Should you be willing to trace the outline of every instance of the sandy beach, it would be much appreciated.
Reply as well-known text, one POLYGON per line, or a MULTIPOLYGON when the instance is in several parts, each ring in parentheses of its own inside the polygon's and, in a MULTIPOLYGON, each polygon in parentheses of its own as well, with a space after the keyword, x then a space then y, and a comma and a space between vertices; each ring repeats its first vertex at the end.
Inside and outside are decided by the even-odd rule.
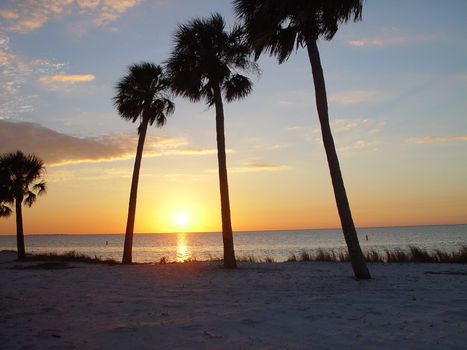
POLYGON ((369 264, 374 279, 367 281, 353 280, 350 264, 345 263, 280 263, 264 264, 242 263, 237 271, 222 269, 217 262, 199 262, 179 264, 119 266, 69 263, 67 269, 23 269, 36 263, 18 263, 13 254, 2 252, 0 268, 0 342, 4 349, 311 349, 464 349, 467 345, 467 266, 454 264, 369 264))

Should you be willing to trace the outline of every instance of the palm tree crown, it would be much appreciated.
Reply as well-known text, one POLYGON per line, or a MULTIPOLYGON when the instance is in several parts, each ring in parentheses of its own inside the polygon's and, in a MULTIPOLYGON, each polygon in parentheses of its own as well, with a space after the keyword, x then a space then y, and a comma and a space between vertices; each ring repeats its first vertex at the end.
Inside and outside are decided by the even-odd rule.
POLYGON ((250 50, 245 40, 243 31, 240 26, 234 26, 230 32, 225 32, 225 22, 220 14, 214 14, 208 19, 195 19, 185 24, 180 25, 174 37, 175 47, 167 63, 168 70, 172 81, 172 90, 177 94, 196 102, 204 98, 210 106, 214 104, 214 90, 217 84, 223 92, 225 99, 229 102, 246 97, 252 90, 252 82, 246 76, 239 74, 236 70, 251 71, 257 71, 257 65, 249 59, 250 50))
POLYGON ((174 112, 174 104, 169 99, 166 92, 169 85, 169 80, 165 77, 162 67, 152 63, 145 62, 132 65, 128 68, 129 72, 118 83, 116 87, 117 93, 114 98, 114 103, 121 117, 134 123, 138 121, 142 122, 144 118, 148 118, 148 122, 151 126, 155 122, 158 127, 162 127, 166 122, 166 117, 174 112))
POLYGON ((305 46, 311 41, 316 41, 320 36, 331 41, 337 31, 340 23, 346 22, 351 19, 355 21, 360 20, 362 15, 362 6, 363 0, 294 0, 290 1, 276 0, 233 0, 236 14, 244 20, 245 28, 248 37, 255 40, 249 40, 257 58, 264 51, 277 58, 280 63, 284 62, 296 48, 305 46))
MULTIPOLYGON (((22 197, 25 203, 30 207, 35 203, 38 195, 43 195, 46 191, 46 184, 42 179, 45 169, 43 161, 34 155, 25 155, 20 151, 13 153, 8 153, 0 156, 0 176, 1 180, 0 191, 0 200, 7 204, 13 204, 16 198, 22 197)), ((4 207, 4 212, 11 213, 11 209, 4 207)))

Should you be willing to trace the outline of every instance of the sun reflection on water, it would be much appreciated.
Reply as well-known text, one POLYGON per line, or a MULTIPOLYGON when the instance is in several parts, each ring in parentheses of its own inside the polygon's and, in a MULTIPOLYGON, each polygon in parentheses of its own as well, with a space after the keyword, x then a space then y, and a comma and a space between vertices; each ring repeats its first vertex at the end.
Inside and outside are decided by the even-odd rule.
POLYGON ((177 238, 176 257, 176 261, 178 262, 182 262, 192 257, 188 249, 187 244, 187 234, 185 233, 177 233, 177 238))

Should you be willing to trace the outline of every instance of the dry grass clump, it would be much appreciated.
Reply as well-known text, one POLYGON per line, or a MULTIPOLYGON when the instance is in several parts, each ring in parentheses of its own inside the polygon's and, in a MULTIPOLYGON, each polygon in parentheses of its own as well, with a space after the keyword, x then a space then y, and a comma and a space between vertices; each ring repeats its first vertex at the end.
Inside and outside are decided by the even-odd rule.
MULTIPOLYGON (((387 250, 383 251, 369 250, 364 252, 365 260, 372 263, 405 263, 409 262, 432 263, 467 263, 467 246, 462 246, 458 251, 450 252, 444 252, 438 249, 432 252, 414 246, 410 246, 407 251, 401 250, 387 250)), ((351 260, 347 251, 340 251, 336 252, 332 250, 319 249, 314 252, 303 251, 299 254, 292 253, 287 260, 289 262, 306 262, 310 261, 331 262, 346 262, 351 260)))
POLYGON ((463 246, 456 251, 452 252, 448 252, 442 251, 438 249, 432 252, 413 246, 409 246, 409 251, 405 251, 397 250, 392 252, 387 250, 385 251, 386 257, 385 262, 410 262, 433 263, 467 263, 467 246, 463 246))
POLYGON ((320 248, 314 252, 310 252, 304 250, 298 254, 292 253, 287 260, 287 262, 308 262, 312 261, 329 262, 340 262, 349 261, 349 257, 347 252, 339 251, 338 252, 331 250, 325 250, 320 248))
POLYGON ((108 258, 103 258, 95 256, 93 257, 74 251, 70 251, 62 254, 54 253, 43 253, 27 254, 25 261, 36 261, 59 262, 78 262, 100 264, 119 264, 116 260, 108 258))
POLYGON ((269 256, 267 256, 263 259, 257 257, 253 255, 248 255, 246 256, 238 257, 237 260, 237 262, 256 263, 274 263, 275 261, 273 257, 269 256))

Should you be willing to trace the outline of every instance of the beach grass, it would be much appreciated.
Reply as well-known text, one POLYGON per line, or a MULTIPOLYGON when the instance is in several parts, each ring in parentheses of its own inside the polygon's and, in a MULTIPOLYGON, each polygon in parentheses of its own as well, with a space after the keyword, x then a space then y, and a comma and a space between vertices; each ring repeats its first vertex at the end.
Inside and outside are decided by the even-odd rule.
POLYGON ((259 258, 253 255, 248 255, 246 256, 241 256, 237 258, 238 263, 239 262, 254 263, 274 263, 275 261, 275 259, 274 258, 270 256, 266 256, 263 258, 259 258))
MULTIPOLYGON (((372 263, 458 263, 464 264, 467 263, 467 246, 462 246, 456 251, 448 252, 438 249, 430 251, 410 245, 406 250, 397 249, 380 251, 372 249, 364 251, 365 261, 372 263)), ((76 262, 113 265, 121 263, 114 259, 95 256, 93 257, 74 251, 70 251, 62 254, 54 253, 35 253, 26 255, 26 261, 55 262, 76 262)), ((304 250, 298 253, 291 253, 286 262, 349 262, 350 258, 348 252, 344 250, 320 249, 310 251, 304 250)), ((236 261, 243 263, 273 263, 277 261, 272 256, 258 257, 253 255, 239 256, 236 261)), ((159 259, 158 264, 181 263, 190 263, 200 261, 195 258, 189 258, 180 262, 171 261, 168 257, 164 256, 159 259)), ((206 261, 217 262, 222 262, 222 258, 216 257, 211 257, 206 261)))
MULTIPOLYGON (((447 252, 439 250, 430 251, 413 246, 410 246, 408 250, 387 250, 383 251, 371 250, 364 251, 365 261, 373 263, 407 263, 411 262, 426 263, 467 263, 467 246, 461 246, 457 251, 447 252)), ((287 260, 289 262, 310 262, 314 261, 318 262, 347 262, 351 260, 347 251, 339 251, 318 249, 315 251, 303 251, 298 254, 292 253, 287 260)))
POLYGON ((43 261, 52 262, 77 262, 99 264, 107 264, 112 265, 120 263, 114 259, 97 257, 97 256, 92 257, 85 254, 79 253, 75 251, 71 251, 60 254, 56 253, 41 253, 27 254, 25 261, 38 261, 45 262, 43 261))

